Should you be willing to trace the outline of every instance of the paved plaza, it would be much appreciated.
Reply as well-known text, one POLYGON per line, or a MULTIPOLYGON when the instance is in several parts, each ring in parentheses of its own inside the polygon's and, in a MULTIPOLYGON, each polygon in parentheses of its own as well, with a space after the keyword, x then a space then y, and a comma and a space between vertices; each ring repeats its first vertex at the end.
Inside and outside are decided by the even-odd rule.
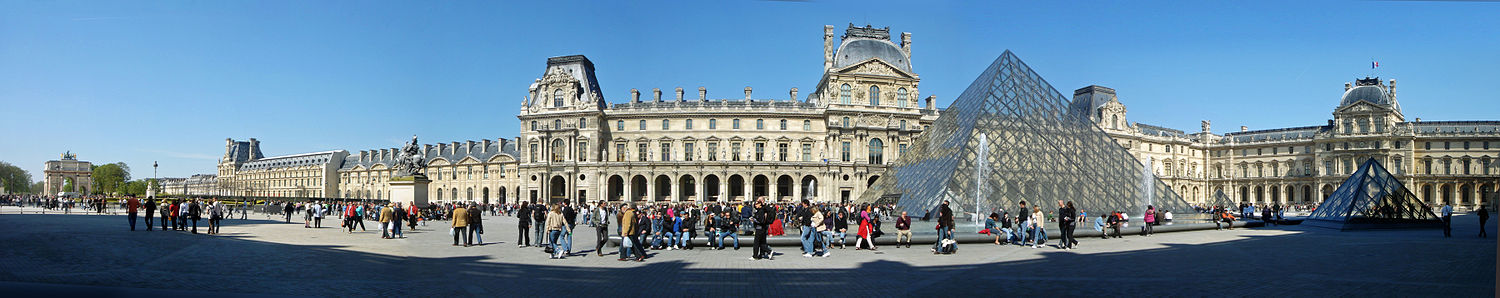
POLYGON ((619 262, 614 255, 593 256, 593 228, 579 226, 574 248, 591 255, 552 261, 537 248, 517 248, 514 217, 486 216, 484 246, 454 247, 442 221, 421 226, 406 239, 383 240, 375 230, 346 234, 331 217, 317 230, 251 213, 250 220, 227 220, 219 236, 157 231, 128 231, 123 216, 103 215, 18 214, 14 206, 0 211, 0 225, 8 227, 0 239, 0 290, 25 296, 75 294, 194 296, 231 294, 289 296, 488 296, 509 295, 572 296, 592 295, 651 296, 765 296, 791 294, 841 296, 969 296, 1013 294, 1080 296, 1449 296, 1464 297, 1489 296, 1495 293, 1496 240, 1475 238, 1477 217, 1457 216, 1454 238, 1444 239, 1439 230, 1342 232, 1297 226, 1161 233, 1151 237, 1128 236, 1118 239, 1083 238, 1077 250, 965 244, 956 255, 933 255, 924 245, 907 248, 884 246, 877 251, 835 250, 830 258, 803 258, 796 247, 776 247, 776 260, 750 261, 749 237, 742 238, 742 250, 653 251, 646 262, 619 262))

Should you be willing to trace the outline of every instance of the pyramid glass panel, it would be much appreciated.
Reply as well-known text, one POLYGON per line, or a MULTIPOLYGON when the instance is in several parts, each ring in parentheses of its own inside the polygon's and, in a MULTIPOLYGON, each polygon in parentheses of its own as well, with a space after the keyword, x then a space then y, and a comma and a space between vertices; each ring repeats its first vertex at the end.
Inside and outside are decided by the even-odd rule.
POLYGON ((1207 204, 1209 208, 1216 206, 1223 207, 1229 209, 1236 209, 1239 204, 1235 202, 1229 197, 1221 190, 1216 190, 1214 195, 1210 199, 1210 200, 1207 204))
POLYGON ((1091 214, 1115 210, 1141 215, 1148 205, 1186 215, 1193 208, 1169 187, 1156 179, 1152 172, 1088 119, 1084 109, 1070 109, 1070 101, 1046 82, 1012 53, 1007 50, 990 65, 914 143, 858 201, 896 205, 900 209, 922 217, 948 199, 955 212, 987 214, 1001 208, 1016 209, 1021 201, 1053 211, 1057 201, 1073 201, 1076 207, 1091 214))
POLYGON ((1321 204, 1309 215, 1307 223, 1311 225, 1347 230, 1354 229, 1398 228, 1440 228, 1442 223, 1430 207, 1418 200, 1416 196, 1374 159, 1369 159, 1363 163, 1357 171, 1348 178, 1321 204))

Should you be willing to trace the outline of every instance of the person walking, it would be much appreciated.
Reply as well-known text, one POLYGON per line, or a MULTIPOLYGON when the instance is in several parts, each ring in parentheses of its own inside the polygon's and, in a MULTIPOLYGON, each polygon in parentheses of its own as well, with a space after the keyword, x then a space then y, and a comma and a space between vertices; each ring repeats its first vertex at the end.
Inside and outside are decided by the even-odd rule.
POLYGON ((533 238, 538 244, 538 246, 544 246, 548 245, 548 239, 544 236, 545 228, 545 222, 548 211, 545 204, 537 203, 532 203, 532 210, 530 214, 532 217, 534 229, 533 230, 533 238))
POLYGON ((463 247, 470 247, 473 240, 467 237, 468 217, 468 210, 457 204, 452 212, 451 225, 451 230, 450 232, 453 236, 453 246, 458 246, 460 237, 463 239, 463 247))
POLYGON ((831 252, 828 247, 827 242, 822 239, 823 230, 826 230, 825 217, 824 213, 821 208, 809 206, 810 211, 812 214, 809 219, 810 223, 812 224, 810 232, 813 244, 817 246, 813 251, 815 255, 819 255, 823 257, 828 257, 831 252), (821 254, 818 254, 818 248, 821 248, 821 254))
POLYGON ((285 217, 285 223, 290 223, 290 220, 295 209, 292 203, 288 202, 283 202, 283 213, 285 217))
MULTIPOLYGON (((351 204, 345 206, 342 212, 344 219, 340 227, 347 227, 346 234, 351 234, 355 228, 353 222, 357 215, 355 214, 357 209, 356 205, 351 204)), ((384 239, 384 232, 382 236, 384 239)), ((383 227, 383 223, 381 226, 383 227)))
MULTIPOLYGON (((1147 209, 1143 216, 1144 226, 1143 224, 1142 236, 1146 236, 1148 237, 1154 234, 1153 226, 1156 221, 1156 214, 1154 206, 1148 205, 1147 209)), ((1262 219, 1265 220, 1269 220, 1268 216, 1262 219)), ((1270 215, 1267 212, 1266 215, 1270 215)))
MULTIPOLYGON (((393 236, 391 228, 393 219, 396 215, 395 211, 390 208, 380 208, 377 218, 378 226, 377 228, 381 231, 381 239, 392 239, 393 236)), ((352 233, 353 228, 351 224, 350 231, 352 233)))
POLYGON ((775 220, 775 211, 765 204, 763 199, 757 199, 754 206, 756 210, 753 216, 754 224, 754 245, 751 260, 773 259, 773 254, 766 242, 766 237, 769 232, 770 226, 775 220))
POLYGON ((856 250, 867 248, 873 251, 878 249, 873 241, 873 233, 874 229, 873 222, 873 216, 875 216, 872 210, 872 207, 867 205, 859 214, 858 238, 856 245, 856 250))
POLYGON ((626 204, 622 206, 619 219, 620 227, 621 243, 618 261, 624 261, 633 260, 639 262, 644 261, 645 253, 639 238, 638 216, 636 210, 632 204, 626 204), (635 257, 631 258, 632 253, 635 253, 635 257))
POLYGON ((153 214, 157 207, 157 203, 154 198, 154 196, 148 196, 147 200, 145 201, 143 206, 145 210, 145 226, 148 231, 152 231, 153 225, 153 214))
POLYGON ((1444 226, 1443 230, 1444 234, 1444 237, 1451 237, 1451 227, 1452 223, 1451 220, 1453 209, 1451 205, 1445 203, 1441 210, 1441 218, 1443 222, 1444 226))
POLYGON ((904 243, 906 248, 910 248, 912 234, 910 229, 911 227, 911 220, 906 211, 902 211, 900 217, 898 217, 895 225, 898 231, 897 240, 897 247, 900 247, 904 243))
POLYGON ((1476 212, 1478 216, 1479 220, 1479 232, 1478 237, 1483 238, 1487 238, 1487 230, 1486 232, 1487 225, 1487 221, 1489 218, 1489 213, 1485 205, 1480 205, 1479 209, 1476 212))
POLYGON ((477 205, 471 204, 469 206, 468 223, 469 227, 468 229, 469 237, 474 238, 474 245, 481 246, 485 243, 482 239, 482 234, 484 233, 482 221, 483 209, 477 205))
MULTIPOLYGON (((128 210, 127 217, 129 225, 131 231, 135 231, 136 229, 137 210, 140 205, 140 203, 136 198, 132 197, 126 200, 127 210, 128 210)), ((147 225, 149 228, 149 223, 147 225)))
MULTIPOLYGON (((611 216, 608 211, 608 207, 604 201, 597 202, 597 207, 593 209, 589 212, 589 221, 596 229, 596 247, 595 251, 597 256, 603 257, 602 249, 608 241, 609 225, 611 216)), ((622 242, 625 240, 622 237, 622 242)))
POLYGON ((531 239, 529 234, 530 220, 530 211, 527 202, 521 202, 517 211, 518 227, 519 232, 517 241, 518 247, 525 247, 530 246, 531 239))
POLYGON ((551 251, 550 259, 560 259, 564 258, 563 254, 564 250, 559 243, 559 239, 562 235, 565 228, 566 228, 565 219, 559 206, 554 205, 546 216, 545 226, 547 230, 550 241, 551 251))
POLYGON ((1073 249, 1076 242, 1073 238, 1073 229, 1077 221, 1077 212, 1071 201, 1067 201, 1058 212, 1058 220, 1061 237, 1059 245, 1060 249, 1073 249))
POLYGON ((208 202, 209 224, 208 234, 213 235, 219 233, 220 223, 224 215, 224 208, 221 201, 213 201, 209 203, 208 202))

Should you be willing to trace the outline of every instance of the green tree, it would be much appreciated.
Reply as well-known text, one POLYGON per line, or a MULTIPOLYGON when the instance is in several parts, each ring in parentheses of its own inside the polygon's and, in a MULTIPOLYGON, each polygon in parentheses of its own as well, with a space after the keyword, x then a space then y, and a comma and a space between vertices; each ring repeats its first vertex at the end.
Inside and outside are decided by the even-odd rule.
POLYGON ((118 162, 107 164, 94 166, 92 170, 92 184, 93 193, 100 194, 112 194, 120 192, 126 181, 130 180, 129 168, 124 162, 118 162))
POLYGON ((31 185, 30 192, 34 194, 44 194, 45 190, 45 185, 43 181, 38 181, 32 184, 31 185))
POLYGON ((125 183, 121 191, 124 195, 141 196, 146 195, 146 189, 148 182, 144 180, 133 180, 125 183))
POLYGON ((0 186, 8 193, 24 193, 31 192, 31 175, 25 170, 6 162, 0 161, 0 186))

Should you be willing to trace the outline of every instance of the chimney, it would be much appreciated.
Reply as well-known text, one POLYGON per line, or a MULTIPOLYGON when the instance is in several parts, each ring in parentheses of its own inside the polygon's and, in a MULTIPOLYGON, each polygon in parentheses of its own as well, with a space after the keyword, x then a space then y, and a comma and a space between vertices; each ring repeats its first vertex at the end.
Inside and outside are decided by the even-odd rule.
POLYGON ((260 157, 255 155, 256 152, 259 152, 259 141, 254 138, 249 138, 249 146, 248 151, 250 154, 250 158, 255 159, 260 157))
POLYGON ((234 142, 231 138, 226 138, 226 142, 225 155, 226 158, 232 158, 232 149, 234 142))
POLYGON ((449 154, 454 154, 455 156, 458 152, 458 147, 460 146, 460 142, 454 141, 455 142, 451 142, 451 144, 449 147, 449 154))
POLYGON ((1208 120, 1202 120, 1201 122, 1201 126, 1202 132, 1207 133, 1208 133, 1212 130, 1210 130, 1211 122, 1208 120))
POLYGON ((656 102, 661 102, 661 96, 662 94, 660 89, 658 88, 653 88, 654 100, 656 102))
POLYGON ((369 152, 365 150, 361 150, 360 153, 360 161, 363 162, 368 161, 369 159, 369 152))
POLYGON ((790 100, 794 102, 798 101, 799 100, 798 95, 798 88, 794 87, 793 86, 790 90, 790 100))
POLYGON ((476 142, 471 140, 467 140, 467 145, 465 148, 465 153, 468 154, 472 154, 474 153, 473 148, 476 142))
POLYGON ((825 25, 824 30, 824 52, 825 60, 824 64, 825 72, 833 67, 833 63, 834 53, 833 49, 834 25, 825 25))
POLYGON ((482 144, 483 146, 481 149, 481 153, 487 153, 488 151, 488 147, 492 144, 490 139, 484 139, 482 144))
POLYGON ((447 149, 448 148, 447 144, 439 143, 437 145, 437 151, 439 155, 443 154, 447 149))
POLYGON ((1240 129, 1241 132, 1245 132, 1248 131, 1248 127, 1246 126, 1241 126, 1240 129))
POLYGON ((432 151, 433 145, 431 144, 424 144, 423 147, 423 153, 424 155, 432 151))
POLYGON ((639 103, 640 92, 636 89, 635 90, 634 88, 630 90, 631 98, 631 103, 639 103))
POLYGON ((1352 88, 1352 84, 1348 82, 1346 82, 1344 87, 1346 92, 1352 88))
POLYGON ((748 86, 744 89, 745 98, 748 102, 749 101, 753 98, 751 96, 752 92, 752 88, 748 86))
POLYGON ((683 101, 684 97, 684 89, 680 87, 676 87, 678 88, 675 88, 676 101, 680 102, 683 101))
POLYGON ((699 100, 702 101, 706 101, 706 87, 701 86, 698 88, 699 96, 699 100))
POLYGON ((910 47, 911 43, 911 32, 904 32, 900 35, 901 39, 900 46, 907 56, 911 55, 910 47))
POLYGON ((1392 100, 1394 100, 1396 96, 1396 90, 1395 92, 1396 84, 1396 80, 1394 79, 1390 79, 1389 81, 1388 90, 1387 90, 1392 100))

